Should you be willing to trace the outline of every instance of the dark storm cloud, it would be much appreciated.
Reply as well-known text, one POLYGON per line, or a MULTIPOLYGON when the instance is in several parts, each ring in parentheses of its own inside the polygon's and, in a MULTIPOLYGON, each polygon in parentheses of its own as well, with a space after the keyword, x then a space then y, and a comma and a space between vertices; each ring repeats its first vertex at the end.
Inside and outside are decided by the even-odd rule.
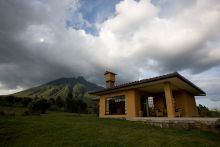
POLYGON ((56 22, 48 16, 51 14, 48 7, 39 1, 19 0, 20 1, 8 0, 2 0, 0 3, 0 72, 0 81, 3 86, 9 88, 14 88, 18 86, 27 87, 33 86, 49 80, 52 80, 61 76, 77 76, 66 67, 62 65, 57 64, 47 60, 47 57, 38 54, 34 48, 38 48, 36 44, 32 44, 32 49, 27 46, 24 40, 21 39, 21 36, 26 30, 30 25, 45 24, 56 22))

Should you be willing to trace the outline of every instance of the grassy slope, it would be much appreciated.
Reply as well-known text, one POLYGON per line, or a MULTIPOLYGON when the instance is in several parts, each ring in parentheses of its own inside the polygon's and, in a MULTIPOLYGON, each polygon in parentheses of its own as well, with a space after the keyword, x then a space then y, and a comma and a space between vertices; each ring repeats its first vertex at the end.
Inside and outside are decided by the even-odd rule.
POLYGON ((145 124, 138 122, 130 122, 125 120, 103 119, 98 118, 94 116, 85 115, 83 116, 78 116, 73 114, 58 112, 51 112, 45 115, 37 116, 20 116, 10 117, 0 116, 0 146, 72 146, 142 146, 220 146, 220 136, 212 133, 199 131, 198 130, 188 131, 169 129, 162 129, 155 127, 149 126, 145 124))
POLYGON ((52 98, 56 98, 59 96, 62 98, 66 97, 68 95, 69 89, 69 88, 71 89, 78 83, 82 84, 85 86, 88 91, 98 90, 103 88, 95 84, 85 80, 83 77, 79 77, 77 78, 62 78, 51 81, 45 84, 35 87, 13 94, 14 96, 19 97, 28 97, 33 98, 37 97, 41 98, 48 98, 46 99, 52 98))
POLYGON ((48 98, 55 98, 59 96, 64 97, 66 97, 68 93, 69 90, 67 85, 62 85, 58 86, 54 85, 45 85, 47 86, 42 86, 34 88, 33 88, 23 91, 13 94, 18 97, 29 97, 33 98, 37 96, 40 98, 41 97, 46 98, 50 99, 48 98))

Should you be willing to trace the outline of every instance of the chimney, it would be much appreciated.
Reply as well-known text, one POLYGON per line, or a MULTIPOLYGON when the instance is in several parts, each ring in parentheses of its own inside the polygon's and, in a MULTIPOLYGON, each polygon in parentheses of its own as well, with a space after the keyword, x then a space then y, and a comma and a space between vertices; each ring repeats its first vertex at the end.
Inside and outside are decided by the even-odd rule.
POLYGON ((108 71, 107 70, 104 74, 106 82, 106 88, 110 88, 115 86, 115 76, 116 74, 112 72, 108 71))

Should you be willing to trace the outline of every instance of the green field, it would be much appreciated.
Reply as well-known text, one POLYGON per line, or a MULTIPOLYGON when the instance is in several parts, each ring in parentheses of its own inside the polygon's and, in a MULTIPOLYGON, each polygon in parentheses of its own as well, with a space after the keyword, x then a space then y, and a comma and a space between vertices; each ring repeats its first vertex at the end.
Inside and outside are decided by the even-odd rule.
POLYGON ((42 147, 59 146, 124 146, 130 146, 134 147, 139 146, 220 146, 220 135, 214 134, 209 132, 205 132, 197 130, 185 131, 187 130, 179 130, 163 128, 163 129, 151 126, 138 122, 130 122, 125 120, 105 119, 101 119, 95 116, 89 115, 84 115, 78 116, 77 114, 73 114, 61 112, 48 112, 50 113, 38 116, 0 116, 0 146, 10 146, 29 147, 38 146, 42 147))

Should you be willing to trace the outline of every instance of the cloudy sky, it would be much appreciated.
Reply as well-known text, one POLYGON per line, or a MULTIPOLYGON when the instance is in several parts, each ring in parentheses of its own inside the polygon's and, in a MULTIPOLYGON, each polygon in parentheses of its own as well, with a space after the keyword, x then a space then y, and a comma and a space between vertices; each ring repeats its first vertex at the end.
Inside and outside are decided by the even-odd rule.
POLYGON ((172 72, 177 71, 207 92, 207 97, 197 97, 196 101, 211 108, 220 107, 220 0, 214 0, 122 0, 45 0, 0 0, 0 94, 8 94, 35 86, 62 77, 75 77, 82 75, 88 80, 101 85, 104 83, 103 74, 105 70, 110 70, 118 74, 117 81, 118 84, 135 80, 152 77, 172 72))

